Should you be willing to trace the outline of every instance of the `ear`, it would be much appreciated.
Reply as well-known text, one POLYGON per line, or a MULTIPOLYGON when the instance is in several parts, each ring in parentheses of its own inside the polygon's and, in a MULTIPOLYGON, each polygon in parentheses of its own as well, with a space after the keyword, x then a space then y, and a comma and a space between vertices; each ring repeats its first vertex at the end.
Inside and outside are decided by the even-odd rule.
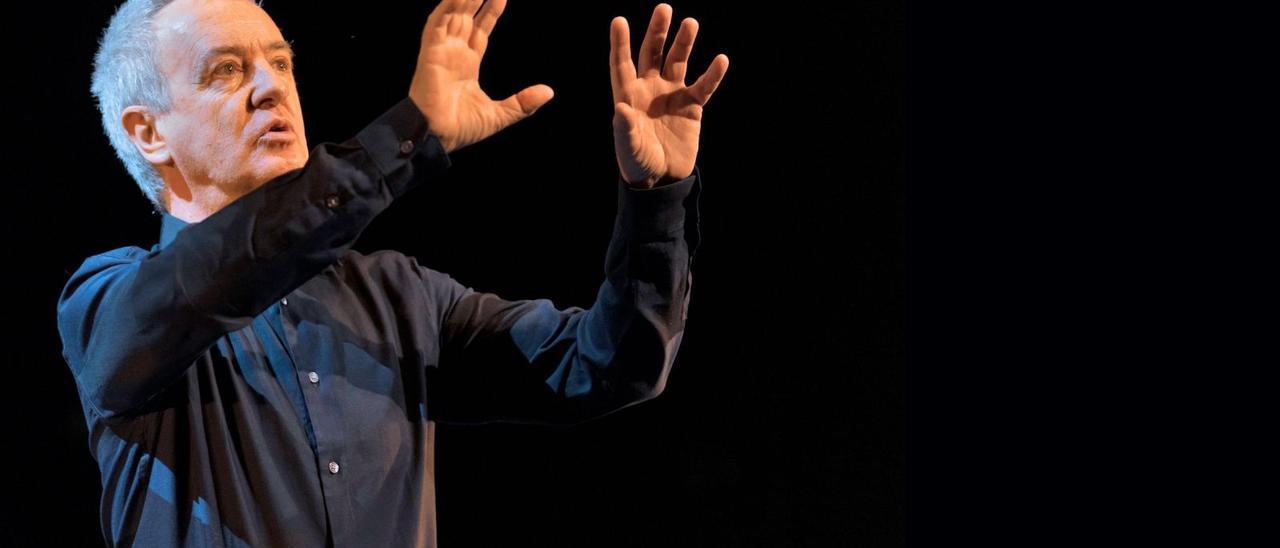
POLYGON ((125 109, 121 117, 121 122, 129 138, 145 158, 155 166, 172 164, 170 150, 156 127, 156 118, 148 108, 134 105, 125 109))

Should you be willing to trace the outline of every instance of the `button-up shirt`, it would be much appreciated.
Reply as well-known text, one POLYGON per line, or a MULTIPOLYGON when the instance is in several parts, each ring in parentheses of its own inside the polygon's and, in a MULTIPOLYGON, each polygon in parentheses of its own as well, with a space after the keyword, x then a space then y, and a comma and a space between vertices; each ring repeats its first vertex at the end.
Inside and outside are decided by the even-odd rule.
POLYGON ((648 190, 633 189, 618 178, 618 212, 596 301, 590 308, 558 308, 546 299, 512 301, 473 289, 394 250, 361 255, 350 248, 362 229, 395 199, 420 184, 430 184, 451 162, 414 103, 405 98, 346 143, 319 145, 304 167, 272 180, 195 224, 164 215, 159 243, 148 249, 125 247, 91 257, 70 277, 58 305, 58 326, 89 429, 89 449, 99 465, 102 479, 101 522, 105 538, 113 545, 166 546, 433 546, 436 538, 433 459, 435 423, 507 422, 569 424, 595 418, 654 397, 663 390, 684 330, 691 280, 689 264, 698 242, 696 207, 699 175, 648 190))

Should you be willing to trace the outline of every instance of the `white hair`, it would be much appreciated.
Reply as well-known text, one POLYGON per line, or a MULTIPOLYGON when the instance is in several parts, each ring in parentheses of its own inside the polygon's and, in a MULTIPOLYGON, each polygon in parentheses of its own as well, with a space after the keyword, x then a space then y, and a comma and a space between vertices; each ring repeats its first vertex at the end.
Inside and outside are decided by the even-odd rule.
POLYGON ((121 115, 126 108, 135 105, 144 106, 159 114, 167 113, 171 107, 169 87, 156 61, 157 37, 152 23, 155 14, 174 0, 127 0, 116 10, 102 36, 94 60, 91 89, 101 115, 104 130, 117 155, 145 195, 159 211, 165 211, 161 198, 164 182, 151 164, 133 144, 121 122, 121 115))
POLYGON ((119 7, 102 35, 94 61, 91 89, 102 117, 104 130, 117 155, 145 195, 159 211, 164 209, 160 196, 165 184, 152 165, 133 144, 121 122, 121 115, 128 106, 138 105, 147 107, 158 113, 166 113, 171 107, 168 85, 157 64, 154 53, 157 47, 157 40, 152 21, 155 13, 173 0, 128 0, 119 7))

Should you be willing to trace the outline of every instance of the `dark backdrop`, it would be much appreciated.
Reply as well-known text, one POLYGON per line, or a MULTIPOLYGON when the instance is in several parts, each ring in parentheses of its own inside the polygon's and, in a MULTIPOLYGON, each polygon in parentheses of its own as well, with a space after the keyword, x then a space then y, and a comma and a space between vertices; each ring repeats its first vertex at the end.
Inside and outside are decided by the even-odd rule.
MULTIPOLYGON (((625 546, 692 545, 771 546, 901 545, 904 540, 904 12, 899 2, 865 0, 828 7, 683 0, 675 3, 675 24, 688 15, 702 23, 690 67, 690 84, 718 52, 730 55, 729 73, 706 109, 698 163, 704 177, 702 246, 694 264, 694 291, 686 337, 665 393, 658 399, 572 429, 510 425, 440 429, 437 459, 440 539, 444 547, 489 546, 521 539, 556 545, 625 546)), ((3 118, 6 122, 5 293, 2 399, 5 479, 0 545, 99 545, 99 473, 88 451, 86 428, 55 329, 55 302, 69 274, 89 255, 124 245, 150 246, 158 237, 159 220, 106 144, 88 88, 95 43, 117 2, 29 4, 6 16, 3 118)), ((535 116, 455 155, 447 176, 402 198, 372 224, 355 246, 362 251, 393 247, 474 287, 512 298, 550 297, 559 306, 590 306, 599 282, 614 210, 617 169, 612 146, 608 26, 616 14, 629 18, 635 50, 655 2, 557 2, 512 0, 491 41, 480 79, 491 96, 503 97, 535 82, 553 86, 557 96, 535 116)), ((288 2, 267 0, 265 7, 295 46, 300 93, 311 144, 345 139, 407 93, 421 28, 434 1, 288 2)))

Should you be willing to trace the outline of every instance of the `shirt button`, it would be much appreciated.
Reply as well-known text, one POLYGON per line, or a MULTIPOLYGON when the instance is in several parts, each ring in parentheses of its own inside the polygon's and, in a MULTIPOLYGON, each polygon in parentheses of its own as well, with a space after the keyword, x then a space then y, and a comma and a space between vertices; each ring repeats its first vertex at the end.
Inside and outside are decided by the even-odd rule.
POLYGON ((315 372, 313 371, 308 373, 308 378, 311 383, 316 384, 317 384, 319 380, 319 375, 315 372))
POLYGON ((413 141, 409 140, 405 140, 400 143, 399 150, 401 154, 406 155, 410 154, 414 150, 414 145, 413 141))
POLYGON ((283 298, 281 302, 282 305, 287 307, 289 303, 288 302, 287 298, 283 298))
POLYGON ((339 464, 335 461, 331 460, 328 464, 328 468, 331 474, 336 474, 339 472, 340 468, 339 464))
POLYGON ((335 195, 330 195, 325 198, 325 206, 331 209, 337 208, 339 204, 339 198, 335 195))

